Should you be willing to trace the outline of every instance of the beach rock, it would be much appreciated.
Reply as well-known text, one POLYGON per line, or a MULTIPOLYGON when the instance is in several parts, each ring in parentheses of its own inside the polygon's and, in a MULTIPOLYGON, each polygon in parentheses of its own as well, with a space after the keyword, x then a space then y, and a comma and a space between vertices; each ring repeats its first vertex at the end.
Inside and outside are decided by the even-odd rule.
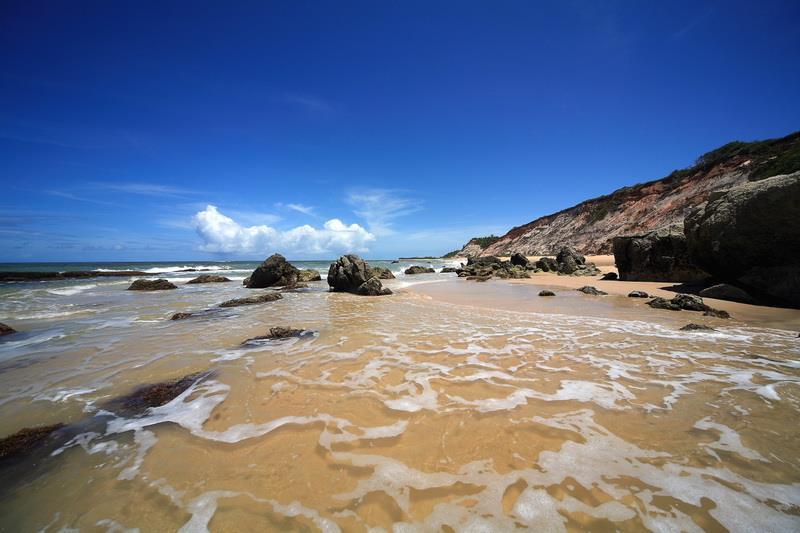
POLYGON ((618 277, 617 273, 613 272, 609 272, 604 274, 601 278, 603 280, 616 280, 619 278, 618 277))
POLYGON ((556 257, 556 261, 559 265, 559 272, 567 274, 571 274, 580 268, 581 265, 585 264, 585 257, 577 252, 575 249, 569 246, 565 246, 561 248, 556 257))
POLYGON ((700 297, 711 298, 724 300, 751 304, 755 304, 756 300, 744 290, 729 284, 718 284, 704 289, 699 292, 700 297))
POLYGON ((518 253, 514 253, 510 258, 510 263, 514 265, 520 266, 527 267, 529 262, 527 258, 523 255, 518 253))
POLYGON ((371 267, 372 278, 373 277, 380 279, 395 279, 394 275, 390 269, 383 267, 371 267))
POLYGON ((664 281, 691 282, 705 280, 709 275, 690 260, 682 224, 674 224, 641 235, 623 236, 615 237, 612 241, 616 266, 621 280, 626 281, 664 281))
POLYGON ((250 283, 250 277, 246 277, 242 282, 243 285, 246 286, 250 283))
POLYGON ((497 264, 501 264, 503 261, 499 258, 495 256, 484 256, 480 257, 467 257, 467 266, 474 265, 484 265, 482 266, 497 264))
POLYGON ((715 331, 715 329, 711 327, 705 325, 690 323, 680 328, 680 331, 715 331))
POLYGON ((685 218, 685 230, 690 258, 718 279, 744 288, 752 295, 795 307, 800 306, 800 171, 748 183, 723 191, 712 193, 709 199, 685 218))
POLYGON ((628 295, 628 297, 635 298, 647 298, 650 296, 646 292, 636 290, 638 291, 631 291, 628 295))
POLYGON ((203 274, 185 283, 190 284, 215 283, 228 282, 232 281, 228 278, 223 276, 217 275, 203 274))
POLYGON ((559 268, 558 262, 554 258, 550 257, 541 257, 536 263, 536 267, 545 272, 557 272, 559 268))
POLYGON ((708 316, 725 319, 729 319, 730 315, 727 311, 711 308, 707 309, 709 310, 704 311, 703 315, 708 316))
POLYGON ((304 282, 321 281, 321 276, 318 270, 312 269, 304 269, 299 271, 297 281, 300 282, 304 282))
POLYGON ((192 316, 192 313, 182 312, 177 313, 173 314, 170 320, 181 320, 189 318, 192 316))
POLYGON ((662 297, 657 297, 652 300, 646 303, 651 307, 657 309, 664 309, 669 310, 680 311, 681 307, 676 303, 662 297))
POLYGON ((9 326, 5 325, 7 324, 0 323, 0 336, 8 335, 16 332, 16 330, 15 330, 9 326))
POLYGON ((308 330, 291 328, 282 326, 275 327, 271 327, 267 335, 259 336, 248 339, 241 343, 242 345, 251 344, 256 344, 260 341, 267 340, 282 340, 290 338, 300 337, 310 333, 308 330))
POLYGON ((389 289, 384 289, 379 279, 373 275, 373 271, 365 261, 356 255, 350 254, 339 257, 337 261, 331 264, 328 272, 327 281, 332 291, 343 292, 348 292, 361 295, 387 295, 392 293, 389 289))
POLYGON ((492 277, 496 277, 502 279, 518 279, 530 277, 527 267, 513 264, 509 261, 503 261, 493 256, 486 257, 468 258, 468 262, 466 266, 456 271, 460 277, 465 277, 469 280, 480 281, 486 281, 492 277))
POLYGON ((584 286, 575 290, 590 295, 598 296, 601 295, 607 295, 608 293, 599 290, 592 286, 584 286))
POLYGON ((419 266, 412 266, 403 271, 407 275, 412 275, 426 273, 433 273, 436 271, 432 268, 419 266))
POLYGON ((541 290, 538 294, 538 296, 543 297, 548 297, 555 296, 555 294, 553 291, 549 290, 541 290))
POLYGON ((281 292, 291 292, 296 291, 300 289, 308 288, 308 285, 305 283, 296 283, 296 284, 284 286, 279 289, 277 289, 281 292))
POLYGON ((258 267, 252 273, 246 286, 248 288, 262 288, 274 286, 283 286, 296 284, 298 282, 299 270, 289 263, 286 260, 282 255, 276 253, 269 257, 258 267))
POLYGON ((110 400, 104 407, 111 412, 126 416, 135 416, 143 414, 147 409, 159 407, 168 403, 177 397, 198 381, 209 376, 210 372, 197 372, 179 378, 159 383, 141 386, 136 389, 130 394, 110 400))
POLYGON ((46 442, 54 432, 64 427, 61 423, 51 425, 28 428, 24 428, 11 435, 0 440, 0 461, 4 461, 21 455, 25 455, 29 453, 46 442))
POLYGON ((150 280, 142 279, 135 280, 127 289, 128 290, 149 291, 177 289, 177 286, 165 279, 150 280))
POLYGON ((368 296, 389 295, 393 293, 389 288, 383 288, 379 279, 375 277, 372 277, 360 285, 355 293, 364 296, 368 296))
POLYGON ((271 292, 255 296, 243 298, 229 300, 219 304, 219 307, 226 308, 257 304, 275 301, 283 298, 282 295, 276 292, 271 292))
POLYGON ((682 310, 699 311, 706 311, 710 309, 710 307, 704 303, 702 298, 698 296, 690 294, 685 294, 681 293, 672 298, 672 302, 676 303, 682 310))
POLYGON ((441 273, 454 273, 458 272, 458 269, 454 267, 443 267, 440 272, 441 273))

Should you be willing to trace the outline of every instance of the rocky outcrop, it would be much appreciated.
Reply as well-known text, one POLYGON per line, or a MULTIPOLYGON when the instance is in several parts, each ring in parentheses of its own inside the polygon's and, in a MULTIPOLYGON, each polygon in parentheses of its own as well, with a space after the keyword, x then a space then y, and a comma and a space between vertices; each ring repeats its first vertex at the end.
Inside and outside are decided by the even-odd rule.
POLYGON ((690 260, 682 224, 675 224, 641 235, 621 236, 613 238, 613 252, 620 279, 624 281, 663 281, 686 282, 700 281, 707 278, 708 274, 693 264, 690 260))
POLYGON ((502 279, 512 279, 529 278, 530 276, 526 268, 516 265, 493 256, 486 257, 468 258, 467 265, 457 271, 459 277, 463 277, 468 280, 479 281, 486 281, 492 277, 496 277, 502 279))
POLYGON ((361 295, 375 296, 380 295, 388 295, 392 292, 387 288, 383 288, 379 279, 373 275, 372 270, 366 262, 357 255, 349 254, 340 257, 337 261, 331 264, 328 272, 327 281, 332 291, 341 292, 348 292, 361 295))
POLYGON ((212 283, 229 282, 232 281, 228 278, 223 276, 217 275, 203 274, 185 283, 190 284, 197 284, 212 283))
POLYGON ((274 286, 283 286, 297 284, 299 276, 299 270, 289 263, 286 260, 282 255, 276 253, 269 257, 258 267, 253 272, 247 281, 246 288, 264 288, 274 286))
POLYGON ((412 266, 403 271, 407 275, 411 275, 427 273, 435 273, 435 270, 433 268, 418 266, 412 266))
POLYGON ((729 284, 717 284, 699 291, 700 297, 717 299, 751 304, 755 304, 756 300, 752 296, 742 289, 729 284))
POLYGON ((689 294, 679 294, 669 300, 661 297, 657 297, 646 303, 651 307, 658 309, 663 309, 675 311, 685 310, 694 311, 703 311, 704 315, 722 318, 729 318, 729 314, 725 311, 712 308, 705 303, 701 297, 689 294))
POLYGON ((276 301, 277 300, 282 299, 282 295, 276 292, 271 292, 255 296, 229 300, 224 302, 219 305, 219 307, 226 308, 258 304, 276 301))
POLYGON ((600 272, 593 263, 587 263, 584 256, 576 251, 575 249, 569 246, 566 246, 561 248, 556 257, 556 261, 558 265, 558 272, 562 274, 580 276, 587 275, 591 276, 596 275, 600 272))
POLYGON ((15 330, 9 326, 5 325, 7 324, 0 323, 0 336, 8 335, 16 332, 16 330, 15 330))
POLYGON ((127 290, 136 291, 147 291, 168 290, 177 289, 177 286, 165 279, 150 280, 140 279, 141 280, 136 280, 129 286, 127 290))
POLYGON ((800 171, 800 131, 782 138, 749 143, 733 142, 701 156, 692 167, 676 171, 660 179, 619 189, 608 195, 594 198, 512 229, 495 242, 477 252, 482 255, 508 255, 519 253, 525 256, 553 255, 565 241, 570 243, 580 252, 586 254, 607 254, 612 252, 612 238, 624 235, 641 235, 661 227, 682 222, 692 208, 706 201, 712 192, 777 175, 800 171))
POLYGON ((371 267, 372 276, 382 280, 389 279, 395 279, 394 275, 390 269, 383 267, 371 267))
POLYGON ((312 269, 304 269, 298 271, 298 282, 304 282, 321 281, 321 276, 318 270, 312 269))
POLYGON ((792 174, 777 176, 733 188, 710 195, 708 201, 686 217, 685 226, 688 247, 691 258, 718 279, 741 286, 753 294, 784 304, 800 308, 800 171, 792 174))

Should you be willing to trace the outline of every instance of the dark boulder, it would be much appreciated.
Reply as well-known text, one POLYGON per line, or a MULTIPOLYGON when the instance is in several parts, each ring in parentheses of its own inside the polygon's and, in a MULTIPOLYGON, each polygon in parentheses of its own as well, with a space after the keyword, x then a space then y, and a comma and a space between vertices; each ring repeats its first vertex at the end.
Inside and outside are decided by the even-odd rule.
POLYGON ((276 253, 269 257, 258 267, 253 272, 250 277, 246 287, 251 288, 262 288, 274 286, 283 286, 296 284, 298 282, 299 270, 289 263, 286 260, 282 255, 276 253))
POLYGON ((519 253, 514 253, 510 258, 510 263, 514 265, 520 266, 527 267, 529 262, 527 258, 523 255, 519 253))
POLYGON ((128 395, 116 398, 106 403, 103 408, 118 414, 128 416, 142 415, 147 409, 159 407, 168 403, 180 395, 198 381, 212 375, 208 372, 198 372, 175 379, 159 383, 141 386, 128 395))
POLYGON ((608 280, 613 281, 618 279, 618 277, 617 273, 613 272, 608 272, 601 277, 602 280, 608 280))
POLYGON ((0 440, 0 461, 4 461, 18 456, 27 454, 46 443, 50 438, 53 433, 64 427, 63 424, 50 425, 28 428, 24 428, 11 435, 0 440))
POLYGON ((563 246, 554 259, 558 265, 556 270, 559 274, 579 276, 591 276, 596 275, 600 272, 593 263, 587 263, 584 256, 576 251, 575 249, 569 246, 563 246))
POLYGON ((228 278, 223 276, 217 275, 203 274, 193 279, 188 281, 187 284, 197 284, 210 283, 228 282, 232 281, 228 278))
POLYGON ((0 336, 8 335, 16 332, 16 330, 15 330, 9 326, 5 325, 7 324, 0 323, 0 336))
POLYGON ((138 291, 147 291, 166 290, 177 289, 177 286, 165 279, 150 280, 142 279, 137 279, 128 288, 127 290, 138 291))
POLYGON ((538 296, 543 297, 548 297, 555 296, 555 294, 553 291, 544 289, 546 290, 541 290, 538 294, 538 296))
POLYGON ((384 295, 391 294, 390 289, 384 289, 379 279, 373 275, 373 271, 365 261, 356 255, 350 254, 339 257, 337 261, 331 264, 328 272, 327 281, 332 291, 341 292, 348 292, 361 295, 384 295))
POLYGON ((229 300, 220 304, 219 307, 226 308, 257 304, 276 301, 277 300, 282 299, 282 295, 275 292, 272 292, 250 297, 229 300))
POLYGON ((693 264, 690 260, 682 225, 676 224, 640 235, 614 237, 612 242, 616 266, 621 280, 626 281, 666 281, 687 282, 700 281, 707 278, 708 274, 693 264))
POLYGON ((699 292, 700 297, 709 298, 753 304, 757 302, 752 296, 742 289, 729 284, 718 284, 704 289, 699 292))
POLYGON ((545 272, 557 272, 559 268, 558 262, 554 258, 550 257, 541 257, 536 263, 536 267, 545 272))
POLYGON ((393 294, 391 290, 383 287, 379 279, 375 277, 371 277, 356 289, 356 294, 364 296, 371 296, 388 295, 393 294))
POLYGON ((412 266, 403 271, 407 275, 412 275, 426 273, 433 273, 436 271, 432 268, 419 266, 412 266))
POLYGON ((297 280, 299 282, 304 282, 321 281, 321 276, 318 270, 312 269, 302 269, 304 270, 299 270, 297 280))
POLYGON ((680 331, 715 331, 715 329, 711 327, 705 325, 690 323, 680 328, 679 327, 680 331))
POLYGON ((638 291, 631 291, 628 295, 628 297, 635 298, 647 298, 650 296, 646 292, 636 290, 638 291))
POLYGON ((788 175, 776 176, 711 194, 708 201, 689 214, 684 221, 689 253, 693 260, 721 281, 732 283, 745 289, 753 295, 791 306, 800 307, 800 217, 800 171, 788 175))
POLYGON ((390 269, 383 267, 371 267, 372 278, 373 277, 380 279, 395 279, 394 275, 390 269))
POLYGON ((173 314, 170 320, 181 320, 189 318, 192 316, 192 313, 182 312, 177 313, 173 314))
POLYGON ((599 290, 592 286, 584 286, 576 290, 585 294, 597 296, 602 295, 607 295, 608 293, 599 290))

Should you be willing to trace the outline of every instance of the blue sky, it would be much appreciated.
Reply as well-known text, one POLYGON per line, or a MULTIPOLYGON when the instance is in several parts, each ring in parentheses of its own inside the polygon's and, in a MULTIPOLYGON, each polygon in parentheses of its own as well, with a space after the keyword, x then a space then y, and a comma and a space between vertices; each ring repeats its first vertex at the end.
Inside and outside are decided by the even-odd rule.
POLYGON ((0 261, 257 259, 279 250, 294 259, 332 257, 348 249, 372 258, 441 253, 460 247, 470 236, 497 233, 619 187, 660 177, 725 142, 782 136, 800 128, 800 2, 783 2, 473 2, 469 1, 343 2, 6 2, 0 5, 0 261))

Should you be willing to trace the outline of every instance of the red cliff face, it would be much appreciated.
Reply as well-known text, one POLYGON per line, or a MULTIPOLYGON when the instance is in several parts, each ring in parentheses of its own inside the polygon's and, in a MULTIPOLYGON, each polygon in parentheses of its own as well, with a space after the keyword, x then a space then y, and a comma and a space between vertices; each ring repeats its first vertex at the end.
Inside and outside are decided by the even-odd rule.
POLYGON ((483 250, 482 255, 510 255, 517 252, 526 255, 553 255, 562 245, 571 245, 584 254, 612 254, 611 240, 614 236, 640 234, 675 223, 681 223, 690 210, 707 200, 710 193, 755 180, 800 169, 800 132, 779 139, 747 143, 731 143, 701 157, 693 168, 674 172, 663 179, 620 189, 609 195, 585 201, 575 206, 512 229, 499 240, 483 250))

